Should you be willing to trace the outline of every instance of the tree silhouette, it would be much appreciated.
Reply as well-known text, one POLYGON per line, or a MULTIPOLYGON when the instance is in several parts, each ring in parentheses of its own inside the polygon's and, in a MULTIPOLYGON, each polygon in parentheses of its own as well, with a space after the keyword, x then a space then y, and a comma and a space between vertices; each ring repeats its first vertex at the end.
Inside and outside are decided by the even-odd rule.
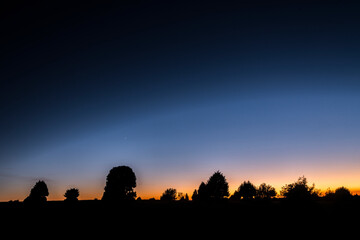
POLYGON ((136 186, 136 177, 133 171, 130 167, 126 166, 119 166, 111 169, 106 179, 106 185, 104 189, 104 193, 102 199, 103 200, 107 201, 130 200, 134 200, 136 197, 136 192, 133 190, 136 186))
POLYGON ((165 191, 160 198, 160 200, 165 201, 175 201, 176 199, 177 190, 173 188, 169 188, 165 190, 165 191))
POLYGON ((335 194, 334 190, 333 192, 330 188, 328 188, 325 193, 324 196, 325 199, 330 200, 334 200, 335 194))
POLYGON ((349 200, 352 196, 349 190, 345 187, 340 187, 336 189, 334 193, 334 199, 337 201, 342 201, 349 200))
POLYGON ((276 192, 275 188, 270 185, 265 184, 267 183, 262 183, 257 190, 257 192, 256 196, 261 199, 269 199, 276 196, 277 193, 276 192))
POLYGON ((74 202, 78 201, 79 194, 79 190, 76 188, 73 188, 69 189, 65 192, 64 196, 66 199, 64 200, 70 202, 74 202))
POLYGON ((241 198, 246 199, 253 199, 256 195, 257 191, 255 186, 249 181, 244 181, 238 188, 238 190, 233 194, 232 199, 236 200, 240 200, 241 198))
POLYGON ((203 181, 200 185, 197 194, 198 192, 198 198, 200 201, 207 200, 219 200, 229 196, 229 189, 228 184, 225 177, 220 171, 216 171, 208 180, 206 184, 203 181))
POLYGON ((197 189, 195 189, 193 193, 191 199, 192 197, 192 201, 198 201, 199 198, 197 189))
POLYGON ((303 176, 304 177, 299 177, 297 181, 293 183, 283 186, 281 191, 281 195, 290 200, 298 200, 296 201, 309 200, 318 197, 318 192, 319 191, 315 190, 315 185, 313 184, 310 188, 307 183, 307 179, 303 176))
POLYGON ((208 198, 208 193, 206 184, 203 182, 202 181, 198 189, 197 194, 197 200, 201 201, 208 200, 209 196, 208 198))
POLYGON ((40 181, 37 182, 31 190, 29 196, 23 201, 27 204, 33 204, 40 205, 46 202, 47 200, 47 198, 46 198, 49 194, 47 186, 45 182, 40 180, 40 181))
POLYGON ((186 192, 184 199, 184 201, 189 201, 189 197, 187 193, 186 192))

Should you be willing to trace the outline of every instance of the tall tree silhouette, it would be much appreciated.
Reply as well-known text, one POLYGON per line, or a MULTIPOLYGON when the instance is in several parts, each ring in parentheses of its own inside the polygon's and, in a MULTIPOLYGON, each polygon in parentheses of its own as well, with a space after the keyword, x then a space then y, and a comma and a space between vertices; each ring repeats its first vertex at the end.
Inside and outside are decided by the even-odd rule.
POLYGON ((136 197, 136 192, 133 190, 136 186, 136 178, 135 174, 131 168, 127 166, 119 166, 111 169, 106 179, 106 185, 104 189, 104 193, 102 199, 103 200, 107 201, 130 200, 134 200, 136 197))
POLYGON ((40 180, 40 181, 37 182, 31 190, 29 196, 23 201, 27 204, 34 204, 39 205, 44 203, 48 200, 47 199, 46 197, 50 194, 49 193, 47 186, 45 182, 40 180))
POLYGON ((220 171, 216 171, 208 180, 206 184, 202 182, 199 187, 198 192, 198 199, 201 200, 219 200, 229 196, 229 189, 228 184, 225 177, 220 171))
POLYGON ((198 201, 199 198, 197 189, 195 189, 193 193, 191 199, 192 197, 192 201, 198 201))
POLYGON ((204 182, 200 182, 202 183, 200 184, 197 192, 197 198, 194 200, 205 201, 203 200, 208 200, 208 193, 206 184, 204 182))

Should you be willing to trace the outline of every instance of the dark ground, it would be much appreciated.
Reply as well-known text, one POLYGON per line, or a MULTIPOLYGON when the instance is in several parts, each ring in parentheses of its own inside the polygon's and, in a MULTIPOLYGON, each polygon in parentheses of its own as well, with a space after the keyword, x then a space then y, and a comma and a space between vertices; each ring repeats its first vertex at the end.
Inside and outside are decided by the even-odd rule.
POLYGON ((145 200, 139 201, 120 203, 113 205, 94 200, 76 202, 72 205, 62 201, 48 201, 44 206, 32 207, 24 206, 23 202, 16 202, 0 203, 1 222, 2 232, 11 231, 14 235, 23 233, 38 236, 69 238, 101 237, 119 235, 115 238, 139 238, 148 237, 172 238, 176 237, 187 238, 225 238, 229 237, 246 238, 251 236, 256 238, 271 237, 289 238, 308 237, 332 237, 337 236, 342 238, 354 236, 360 227, 359 215, 360 211, 360 203, 358 199, 345 202, 338 202, 322 200, 304 203, 294 202, 288 202, 282 199, 267 201, 250 201, 211 203, 179 202, 166 202, 145 200))

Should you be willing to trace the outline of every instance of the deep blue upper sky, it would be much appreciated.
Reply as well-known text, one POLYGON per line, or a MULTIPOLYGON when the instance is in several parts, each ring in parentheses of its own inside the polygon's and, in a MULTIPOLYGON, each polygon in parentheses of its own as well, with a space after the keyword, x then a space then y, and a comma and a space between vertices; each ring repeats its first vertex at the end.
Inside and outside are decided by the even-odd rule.
MULTIPOLYGON (((60 191, 71 183, 61 182, 67 172, 73 184, 79 186, 81 181, 91 181, 97 169, 103 167, 99 174, 105 179, 106 171, 115 164, 128 164, 139 171, 144 187, 157 173, 148 166, 153 165, 172 176, 179 166, 198 166, 206 172, 205 176, 193 170, 202 179, 215 170, 227 167, 222 158, 233 159, 228 164, 240 169, 254 163, 243 158, 256 159, 254 167, 281 156, 297 163, 306 156, 325 158, 328 149, 335 151, 332 155, 347 155, 351 169, 356 158, 359 128, 360 54, 359 12, 360 6, 356 1, 253 1, 207 1, 194 3, 167 1, 122 1, 116 4, 101 3, 50 5, 45 2, 18 4, 1 8, 0 20, 2 32, 1 46, 0 117, 0 188, 4 192, 1 199, 17 195, 6 186, 16 178, 26 180, 29 186, 38 178, 52 179, 54 188, 60 191), (76 178, 69 169, 82 169, 90 163, 96 166, 76 178)), ((321 166, 328 164, 321 161, 321 166)))

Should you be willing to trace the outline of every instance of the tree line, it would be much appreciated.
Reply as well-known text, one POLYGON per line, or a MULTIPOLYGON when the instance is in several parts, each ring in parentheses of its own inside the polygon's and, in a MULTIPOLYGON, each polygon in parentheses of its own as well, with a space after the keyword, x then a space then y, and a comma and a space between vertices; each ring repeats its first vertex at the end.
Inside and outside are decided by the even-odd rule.
MULTIPOLYGON (((257 187, 249 181, 244 181, 232 195, 230 195, 228 182, 225 177, 220 171, 215 171, 206 182, 202 182, 197 189, 195 189, 191 197, 192 201, 196 202, 223 201, 228 199, 234 201, 258 199, 267 200, 274 198, 278 195, 274 187, 265 183, 261 184, 257 187)), ((106 178, 106 183, 101 201, 108 202, 114 202, 135 200, 137 195, 134 189, 136 188, 136 175, 130 167, 126 166, 117 166, 110 170, 106 178)), ((314 200, 321 197, 320 190, 316 189, 314 184, 310 186, 304 176, 298 178, 298 180, 282 187, 279 196, 289 200, 302 201, 314 200)), ((29 196, 24 199, 24 203, 31 205, 46 203, 49 192, 46 183, 40 180, 34 186, 31 190, 29 196)), ((322 197, 333 200, 345 200, 353 197, 350 191, 345 187, 340 187, 334 191, 328 190, 322 197)), ((167 188, 161 196, 160 200, 168 202, 178 200, 185 201, 189 201, 189 194, 178 193, 176 189, 172 188, 167 188)), ((79 189, 75 188, 71 188, 65 191, 64 197, 66 202, 77 202, 80 194, 79 189)), ((138 200, 142 200, 139 196, 138 200)))

